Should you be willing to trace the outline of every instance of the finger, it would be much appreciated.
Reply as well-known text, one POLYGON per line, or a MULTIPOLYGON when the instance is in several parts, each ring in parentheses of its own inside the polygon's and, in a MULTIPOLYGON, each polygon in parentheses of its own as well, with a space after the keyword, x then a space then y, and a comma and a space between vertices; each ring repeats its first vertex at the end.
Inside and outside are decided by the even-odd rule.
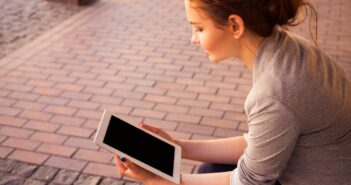
POLYGON ((115 159, 119 159, 121 157, 119 155, 115 154, 113 154, 115 159))
POLYGON ((116 155, 114 156, 115 160, 115 163, 118 169, 119 173, 121 173, 122 176, 123 174, 128 168, 120 161, 120 157, 116 155))
POLYGON ((143 123, 144 124, 145 117, 144 119, 143 117, 139 123, 140 127, 143 123))
POLYGON ((133 171, 137 173, 138 169, 134 164, 135 163, 133 163, 129 160, 125 158, 122 160, 121 161, 126 168, 131 171, 133 171))
POLYGON ((124 165, 123 165, 119 159, 119 156, 115 155, 114 158, 115 163, 118 168, 119 169, 123 168, 124 165))
POLYGON ((154 133, 158 134, 160 131, 160 129, 147 124, 143 123, 140 124, 141 127, 146 129, 154 133))

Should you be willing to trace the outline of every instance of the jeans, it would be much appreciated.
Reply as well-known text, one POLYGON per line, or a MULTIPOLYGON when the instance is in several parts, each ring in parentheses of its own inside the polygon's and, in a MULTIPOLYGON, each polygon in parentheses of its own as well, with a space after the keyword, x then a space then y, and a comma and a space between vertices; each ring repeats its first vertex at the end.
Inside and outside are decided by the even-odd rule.
MULTIPOLYGON (((214 164, 202 163, 199 168, 198 171, 199 174, 207 173, 224 172, 228 171, 232 171, 238 166, 236 165, 220 164, 214 164)), ((278 180, 275 184, 276 185, 281 185, 278 180)))

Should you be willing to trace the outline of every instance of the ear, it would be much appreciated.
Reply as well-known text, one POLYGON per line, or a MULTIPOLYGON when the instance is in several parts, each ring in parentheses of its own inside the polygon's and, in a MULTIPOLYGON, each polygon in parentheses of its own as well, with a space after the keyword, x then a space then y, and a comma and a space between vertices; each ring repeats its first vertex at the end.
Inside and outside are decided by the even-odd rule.
POLYGON ((230 29, 234 38, 237 39, 241 38, 242 34, 243 36, 245 25, 244 27, 244 22, 242 18, 240 16, 232 14, 232 15, 229 16, 228 20, 228 24, 230 27, 230 29))

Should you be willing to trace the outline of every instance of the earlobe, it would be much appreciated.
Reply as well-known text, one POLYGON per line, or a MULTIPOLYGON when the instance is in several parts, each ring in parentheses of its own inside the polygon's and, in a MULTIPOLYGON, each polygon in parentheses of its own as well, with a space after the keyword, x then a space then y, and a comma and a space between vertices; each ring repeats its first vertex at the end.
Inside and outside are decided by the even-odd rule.
POLYGON ((244 30, 244 23, 241 17, 237 15, 230 15, 229 18, 229 26, 231 27, 231 31, 234 38, 237 39, 241 38, 242 34, 243 36, 244 30))

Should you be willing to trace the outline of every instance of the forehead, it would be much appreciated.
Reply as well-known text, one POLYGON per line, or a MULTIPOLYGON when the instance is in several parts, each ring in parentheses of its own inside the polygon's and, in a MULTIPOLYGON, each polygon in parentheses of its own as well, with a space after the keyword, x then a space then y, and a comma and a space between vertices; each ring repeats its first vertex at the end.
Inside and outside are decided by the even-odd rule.
POLYGON ((201 22, 208 21, 209 19, 205 12, 200 8, 198 6, 196 3, 189 0, 184 0, 184 1, 186 16, 189 22, 201 22))

